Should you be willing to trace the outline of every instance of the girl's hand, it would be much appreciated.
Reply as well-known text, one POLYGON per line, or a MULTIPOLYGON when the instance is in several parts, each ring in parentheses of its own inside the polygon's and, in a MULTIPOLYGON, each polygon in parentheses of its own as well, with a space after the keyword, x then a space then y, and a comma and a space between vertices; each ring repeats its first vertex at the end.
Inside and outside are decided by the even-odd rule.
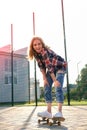
POLYGON ((60 81, 59 83, 56 79, 54 82, 54 86, 57 87, 61 86, 60 85, 60 81))
POLYGON ((45 80, 44 78, 43 83, 44 81, 44 86, 49 86, 49 84, 46 78, 45 80))
POLYGON ((64 62, 63 65, 66 69, 67 66, 67 62, 64 62))

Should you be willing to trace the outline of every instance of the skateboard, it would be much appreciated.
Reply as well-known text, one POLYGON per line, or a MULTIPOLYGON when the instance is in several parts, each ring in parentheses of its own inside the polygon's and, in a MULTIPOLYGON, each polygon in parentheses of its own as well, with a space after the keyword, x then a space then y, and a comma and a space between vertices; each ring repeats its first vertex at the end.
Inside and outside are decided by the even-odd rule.
POLYGON ((54 124, 58 124, 58 126, 61 126, 61 122, 62 122, 66 119, 63 117, 53 117, 52 120, 52 122, 50 122, 50 126, 54 124))
POLYGON ((39 116, 38 122, 40 125, 40 122, 44 122, 50 126, 54 125, 52 124, 58 124, 56 125, 61 126, 61 122, 65 120, 65 118, 63 117, 51 117, 53 118, 41 117, 39 116))

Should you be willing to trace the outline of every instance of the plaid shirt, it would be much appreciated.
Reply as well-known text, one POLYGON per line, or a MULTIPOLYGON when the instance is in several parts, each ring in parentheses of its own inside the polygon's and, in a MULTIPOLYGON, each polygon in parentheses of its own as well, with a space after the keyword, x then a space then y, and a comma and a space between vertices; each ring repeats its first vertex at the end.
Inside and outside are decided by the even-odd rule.
POLYGON ((60 69, 63 69, 62 63, 63 65, 64 59, 60 56, 58 55, 53 51, 51 49, 43 48, 40 54, 37 54, 35 57, 36 60, 40 69, 45 69, 46 71, 46 69, 51 73, 56 71, 60 69))

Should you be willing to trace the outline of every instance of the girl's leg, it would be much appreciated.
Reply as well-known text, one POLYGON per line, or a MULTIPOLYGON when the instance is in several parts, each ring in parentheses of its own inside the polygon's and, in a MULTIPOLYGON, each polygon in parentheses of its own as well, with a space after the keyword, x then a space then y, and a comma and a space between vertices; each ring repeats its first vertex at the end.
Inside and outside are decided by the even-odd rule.
POLYGON ((47 76, 46 74, 47 78, 48 81, 49 85, 50 86, 44 86, 44 94, 45 100, 47 104, 47 110, 50 114, 51 113, 52 99, 52 84, 53 82, 49 73, 47 71, 47 76))
POLYGON ((58 111, 62 113, 62 107, 63 103, 58 103, 58 111))
POLYGON ((52 105, 52 103, 47 103, 47 111, 50 113, 52 113, 51 109, 52 105))
POLYGON ((51 111, 52 97, 52 90, 51 92, 52 88, 52 83, 53 83, 49 73, 47 73, 47 78, 49 85, 48 87, 48 85, 44 86, 44 94, 45 100, 47 104, 47 110, 42 112, 40 112, 36 115, 43 117, 53 118, 52 117, 51 111))
POLYGON ((64 99, 63 90, 62 91, 64 79, 64 73, 57 73, 56 77, 59 82, 60 82, 60 86, 56 87, 56 99, 58 103, 58 111, 62 113, 62 107, 64 99))

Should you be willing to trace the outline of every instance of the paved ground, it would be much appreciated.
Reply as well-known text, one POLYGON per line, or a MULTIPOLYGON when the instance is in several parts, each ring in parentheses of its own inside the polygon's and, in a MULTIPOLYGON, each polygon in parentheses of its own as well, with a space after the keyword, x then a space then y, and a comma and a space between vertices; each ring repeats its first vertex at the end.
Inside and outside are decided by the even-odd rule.
MULTIPOLYGON (((49 126, 45 124, 38 124, 37 117, 37 112, 45 110, 46 109, 45 105, 44 107, 31 107, 28 106, 24 107, 0 107, 0 130, 87 130, 87 106, 63 106, 63 114, 65 118, 65 120, 66 121, 62 122, 62 126, 59 126, 55 125, 49 126)), ((57 107, 55 106, 56 107, 52 107, 53 114, 57 111, 57 107)))

